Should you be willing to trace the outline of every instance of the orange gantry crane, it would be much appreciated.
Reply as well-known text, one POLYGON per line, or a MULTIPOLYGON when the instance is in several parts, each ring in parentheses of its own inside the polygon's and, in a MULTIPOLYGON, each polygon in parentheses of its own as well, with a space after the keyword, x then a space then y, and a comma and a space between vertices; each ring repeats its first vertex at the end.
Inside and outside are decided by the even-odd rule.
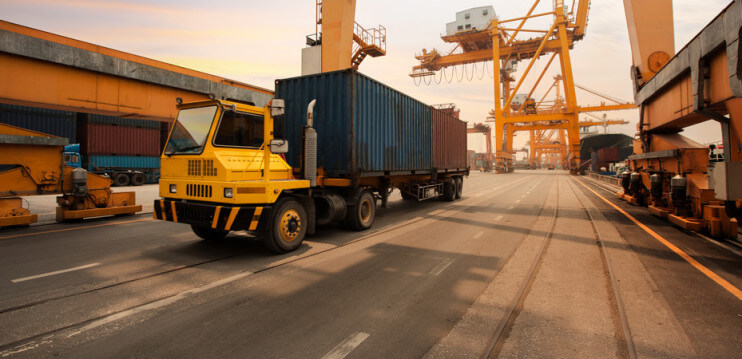
POLYGON ((489 6, 464 11, 463 20, 453 24, 442 38, 444 42, 456 44, 453 50, 444 54, 436 50, 428 51, 424 49, 416 58, 420 63, 414 67, 410 76, 414 78, 434 75, 436 71, 452 66, 493 60, 494 74, 494 109, 492 113, 495 125, 496 168, 498 172, 509 172, 512 168, 512 147, 507 147, 507 127, 525 123, 545 123, 567 128, 569 167, 575 173, 579 167, 579 129, 578 112, 633 108, 633 104, 623 103, 612 105, 604 104, 582 108, 577 105, 574 82, 569 51, 577 41, 585 36, 590 0, 580 0, 577 7, 568 11, 563 0, 555 0, 553 10, 541 13, 533 13, 541 0, 536 0, 525 16, 507 20, 499 20, 489 6), (530 100, 545 74, 557 57, 560 64, 559 77, 564 89, 564 103, 551 110, 534 111, 535 105, 533 101, 524 101, 518 106, 513 106, 514 101, 536 61, 542 56, 551 54, 545 67, 525 97, 530 100), (553 21, 548 29, 532 29, 524 27, 528 20, 552 16, 553 21), (513 75, 517 61, 529 61, 518 82, 513 86, 515 79, 513 75), (485 25, 467 23, 467 19, 480 19, 482 14, 490 16, 485 25), (535 38, 523 39, 516 38, 523 33, 537 34, 535 38))
POLYGON ((634 204, 646 204, 654 215, 668 218, 672 223, 687 229, 708 231, 711 235, 738 238, 737 228, 742 206, 742 80, 742 64, 740 60, 740 35, 742 31, 742 1, 734 0, 694 38, 675 55, 674 48, 674 35, 671 0, 624 0, 633 60, 631 76, 634 81, 635 102, 640 105, 639 137, 634 144, 634 154, 628 158, 630 171, 623 172, 621 180, 623 191, 618 195, 634 204), (709 148, 680 134, 686 127, 707 121, 715 121, 720 124, 723 149, 723 161, 709 162, 709 148))
POLYGON ((485 172, 490 172, 493 163, 492 142, 491 144, 492 135, 491 126, 481 123, 475 123, 472 128, 467 128, 467 133, 480 133, 484 134, 485 138, 486 146, 486 151, 485 164, 483 167, 485 172))
POLYGON ((386 55, 386 29, 382 26, 366 29, 355 22, 355 16, 356 0, 316 0, 316 20, 315 33, 307 37, 307 48, 303 49, 302 56, 302 75, 324 72, 329 72, 352 68, 357 70, 361 62, 368 56, 375 57, 386 55))

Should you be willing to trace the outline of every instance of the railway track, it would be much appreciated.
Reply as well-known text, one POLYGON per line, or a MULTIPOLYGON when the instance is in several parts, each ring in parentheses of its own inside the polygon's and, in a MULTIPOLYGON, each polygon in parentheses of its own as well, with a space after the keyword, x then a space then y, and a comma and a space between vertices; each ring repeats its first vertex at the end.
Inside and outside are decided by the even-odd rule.
MULTIPOLYGON (((251 275, 288 266, 295 262, 318 256, 328 252, 373 239, 383 234, 410 226, 418 222, 435 217, 444 216, 450 211, 464 211, 468 208, 476 206, 498 194, 533 180, 536 176, 527 176, 510 182, 497 184, 490 184, 473 188, 472 193, 487 193, 486 198, 475 195, 469 195, 462 200, 438 207, 437 210, 431 211, 404 222, 381 228, 358 238, 341 244, 337 246, 285 261, 270 265, 251 271, 251 275)), ((32 310, 36 307, 57 301, 74 299, 79 296, 104 291, 158 277, 162 277, 209 264, 250 254, 248 250, 226 255, 140 276, 123 281, 68 294, 50 297, 19 305, 0 309, 0 315, 12 315, 19 310, 32 310)), ((15 351, 20 347, 27 347, 56 336, 73 332, 97 322, 102 321, 128 311, 170 298, 177 297, 179 294, 157 298, 148 302, 126 307, 109 314, 84 319, 72 324, 39 333, 8 343, 0 344, 0 356, 4 356, 15 351)), ((538 183, 545 179, 541 178, 538 183)))
MULTIPOLYGON (((559 218, 560 208, 559 204, 560 196, 559 186, 564 180, 560 177, 556 186, 556 201, 548 232, 544 235, 542 244, 533 260, 521 285, 515 296, 506 309, 504 318, 500 322, 493 335, 481 358, 496 358, 500 353, 505 342, 514 328, 515 321, 523 310, 525 301, 528 296, 542 266, 548 249, 552 242, 559 218)), ((606 285, 609 289, 609 299, 611 306, 617 344, 622 354, 627 358, 633 359, 637 357, 634 341, 631 335, 627 317, 610 261, 605 249, 605 243, 590 211, 580 197, 570 177, 566 184, 577 200, 590 223, 596 246, 598 247, 605 275, 606 285)))

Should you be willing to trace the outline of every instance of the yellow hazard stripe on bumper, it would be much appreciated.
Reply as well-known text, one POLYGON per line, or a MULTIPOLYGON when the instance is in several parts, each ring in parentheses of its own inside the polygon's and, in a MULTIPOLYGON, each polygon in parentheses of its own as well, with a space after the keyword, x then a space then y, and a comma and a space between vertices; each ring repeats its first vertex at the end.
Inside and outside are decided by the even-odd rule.
POLYGON ((225 226, 225 230, 230 230, 239 211, 239 207, 235 207, 231 209, 227 222, 225 226))
POLYGON ((214 229, 216 229, 219 221, 219 217, 220 211, 222 207, 221 206, 217 206, 214 213, 211 227, 214 229))
POLYGON ((264 207, 257 207, 255 210, 252 220, 249 227, 249 230, 252 231, 256 229, 259 222, 260 216, 262 212, 263 208, 264 207))

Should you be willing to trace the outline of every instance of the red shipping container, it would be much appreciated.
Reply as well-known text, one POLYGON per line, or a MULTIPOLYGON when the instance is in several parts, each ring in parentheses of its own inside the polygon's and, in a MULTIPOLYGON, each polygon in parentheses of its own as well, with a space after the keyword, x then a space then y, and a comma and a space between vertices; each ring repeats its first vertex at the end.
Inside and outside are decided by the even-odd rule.
POLYGON ((463 169, 467 167, 467 135, 466 122, 460 120, 453 116, 435 108, 431 108, 433 123, 433 129, 434 167, 439 170, 456 169, 463 169))
POLYGON ((135 127, 118 126, 102 124, 88 123, 86 126, 84 136, 81 140, 83 144, 83 152, 88 155, 125 155, 156 156, 160 156, 160 129, 135 127))
POLYGON ((615 162, 619 161, 619 148, 615 147, 607 147, 599 149, 597 152, 598 154, 598 162, 604 163, 609 162, 615 162))

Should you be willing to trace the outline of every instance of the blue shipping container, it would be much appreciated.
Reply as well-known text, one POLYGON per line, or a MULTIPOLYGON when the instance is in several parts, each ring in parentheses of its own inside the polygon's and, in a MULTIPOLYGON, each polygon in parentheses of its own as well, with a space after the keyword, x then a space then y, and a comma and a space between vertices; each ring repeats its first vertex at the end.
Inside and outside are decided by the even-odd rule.
POLYGON ((97 166, 98 168, 109 167, 127 169, 138 169, 159 168, 160 166, 159 157, 134 156, 112 156, 94 155, 87 158, 88 170, 92 172, 97 166))
POLYGON ((7 124, 64 138, 68 138, 71 144, 76 142, 76 116, 74 112, 63 111, 21 106, 0 104, 0 123, 7 124))
POLYGON ((285 99, 286 113, 285 136, 289 141, 289 151, 286 156, 290 166, 300 167, 302 129, 306 124, 307 106, 312 99, 317 100, 314 110, 314 126, 318 135, 318 167, 324 167, 330 176, 341 177, 416 174, 430 173, 433 167, 432 113, 430 107, 377 81, 352 70, 332 72, 286 79, 276 81, 276 98, 285 99))

